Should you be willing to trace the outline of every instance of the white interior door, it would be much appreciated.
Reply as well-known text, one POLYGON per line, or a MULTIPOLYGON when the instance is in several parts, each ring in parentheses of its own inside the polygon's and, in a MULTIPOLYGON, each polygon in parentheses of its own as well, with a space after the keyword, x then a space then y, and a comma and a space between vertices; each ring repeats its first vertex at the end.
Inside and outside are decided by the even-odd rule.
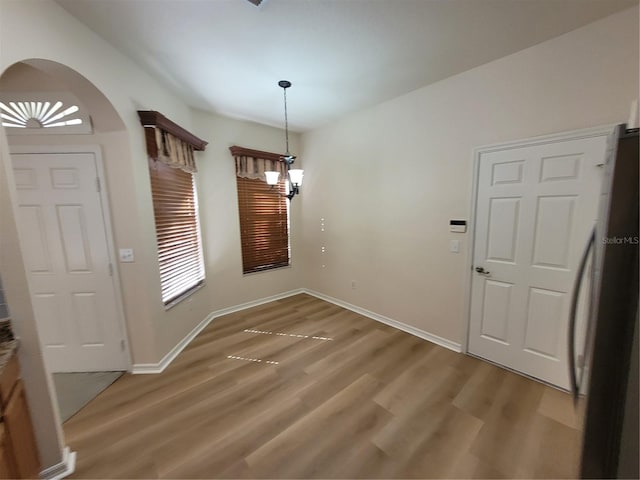
POLYGON ((115 293, 100 195, 95 155, 91 153, 67 153, 63 154, 13 154, 12 158, 19 205, 18 225, 39 333, 49 369, 54 372, 127 370, 127 361, 115 293))
POLYGON ((468 349, 471 353, 563 388, 569 388, 567 350, 567 327, 571 293, 579 260, 595 222, 603 172, 599 165, 604 164, 607 136, 585 138, 482 152, 479 157, 471 303, 468 349), (484 269, 486 273, 479 273, 475 269, 484 269))

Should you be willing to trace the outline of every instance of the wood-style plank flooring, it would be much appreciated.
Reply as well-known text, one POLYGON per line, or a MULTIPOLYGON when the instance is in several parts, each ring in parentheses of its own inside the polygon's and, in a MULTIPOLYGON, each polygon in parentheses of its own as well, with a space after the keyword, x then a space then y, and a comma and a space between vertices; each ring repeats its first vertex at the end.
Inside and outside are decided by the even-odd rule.
POLYGON ((64 425, 67 444, 78 454, 75 478, 574 478, 578 461, 579 434, 569 395, 474 358, 453 352, 308 295, 298 295, 216 319, 179 356, 162 375, 125 375, 64 425))

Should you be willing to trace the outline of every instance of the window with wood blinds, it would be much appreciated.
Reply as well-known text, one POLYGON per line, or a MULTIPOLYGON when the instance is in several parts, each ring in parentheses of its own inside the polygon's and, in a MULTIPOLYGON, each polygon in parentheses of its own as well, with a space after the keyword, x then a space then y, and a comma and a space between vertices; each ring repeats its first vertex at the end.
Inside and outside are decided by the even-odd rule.
POLYGON ((266 184, 265 180, 236 177, 237 181, 243 267, 243 273, 247 274, 286 266, 290 265, 288 202, 285 196, 286 192, 285 181, 281 180, 276 186, 272 187, 266 184))
POLYGON ((166 306, 202 284, 204 280, 204 268, 198 216, 197 200, 193 175, 178 168, 173 168, 160 161, 149 159, 149 164, 158 249, 162 300, 166 306))

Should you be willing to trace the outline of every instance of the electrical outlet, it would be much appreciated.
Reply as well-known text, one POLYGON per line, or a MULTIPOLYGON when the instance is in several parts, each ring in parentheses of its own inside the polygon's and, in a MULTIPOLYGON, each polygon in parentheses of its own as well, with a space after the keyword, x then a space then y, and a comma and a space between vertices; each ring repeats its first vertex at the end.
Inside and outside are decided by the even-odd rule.
POLYGON ((354 291, 357 287, 356 282, 357 281, 353 280, 351 282, 351 287, 354 291))

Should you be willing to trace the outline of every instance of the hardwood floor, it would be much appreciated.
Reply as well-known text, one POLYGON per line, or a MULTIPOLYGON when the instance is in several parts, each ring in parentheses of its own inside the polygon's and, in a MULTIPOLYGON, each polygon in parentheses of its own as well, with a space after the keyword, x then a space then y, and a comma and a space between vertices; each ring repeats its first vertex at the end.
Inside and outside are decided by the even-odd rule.
POLYGON ((527 477, 567 478, 576 476, 579 438, 571 402, 568 395, 482 361, 451 351, 307 295, 299 295, 215 319, 161 375, 125 375, 64 425, 67 444, 79 454, 74 478, 500 478, 527 477))

